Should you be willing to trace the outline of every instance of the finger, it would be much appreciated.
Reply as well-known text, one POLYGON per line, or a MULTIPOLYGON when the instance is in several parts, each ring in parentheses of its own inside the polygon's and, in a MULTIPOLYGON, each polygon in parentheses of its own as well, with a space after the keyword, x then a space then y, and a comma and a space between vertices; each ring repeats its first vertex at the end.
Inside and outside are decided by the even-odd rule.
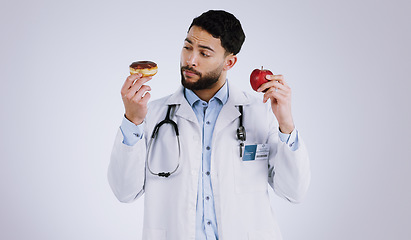
POLYGON ((136 84, 140 84, 140 86, 144 84, 152 79, 152 76, 148 76, 150 77, 143 77, 137 80, 134 84, 134 85, 136 84))
POLYGON ((291 87, 288 84, 285 80, 283 75, 266 75, 266 79, 270 81, 276 81, 289 88, 291 87))
POLYGON ((268 99, 272 98, 270 99, 275 99, 276 97, 275 95, 276 93, 274 89, 270 88, 270 89, 266 91, 263 97, 263 101, 265 104, 268 100, 268 99))
POLYGON ((132 100, 138 102, 136 101, 140 101, 144 94, 145 93, 146 93, 151 90, 151 87, 147 85, 143 85, 135 94, 132 98, 132 100))
POLYGON ((142 86, 150 80, 153 78, 151 77, 143 77, 145 78, 141 78, 137 80, 136 81, 130 88, 129 91, 133 92, 137 92, 141 87, 142 86))
POLYGON ((287 92, 273 88, 270 88, 264 95, 263 102, 265 103, 269 99, 276 100, 278 102, 282 102, 287 99, 288 96, 287 92))
POLYGON ((277 88, 277 91, 284 91, 282 92, 289 94, 287 93, 291 93, 291 89, 288 85, 284 85, 283 83, 278 82, 274 82, 273 86, 276 90, 277 88))
POLYGON ((143 85, 145 83, 152 79, 150 78, 152 77, 144 77, 146 78, 141 78, 137 80, 136 81, 127 91, 125 94, 126 97, 132 98, 140 89, 143 85))
POLYGON ((129 76, 128 76, 121 89, 121 93, 123 97, 124 97, 124 96, 128 91, 128 89, 132 86, 136 79, 138 79, 143 75, 139 74, 133 74, 129 76))
POLYGON ((144 96, 141 98, 140 103, 146 105, 147 105, 149 100, 151 96, 152 95, 148 92, 146 92, 144 96))
POLYGON ((291 88, 287 85, 283 85, 282 83, 275 81, 271 81, 271 84, 263 86, 261 87, 266 89, 262 92, 264 92, 268 91, 270 87, 271 88, 277 89, 275 90, 277 91, 281 91, 285 94, 291 95, 291 88), (269 88, 265 88, 268 87, 269 87, 269 88))
POLYGON ((270 81, 272 81, 285 82, 284 79, 283 75, 266 75, 266 79, 270 81))
POLYGON ((257 90, 257 92, 261 92, 261 91, 265 92, 268 91, 269 88, 283 88, 283 85, 280 83, 276 81, 267 81, 269 82, 264 83, 261 85, 260 86, 257 90))
POLYGON ((274 86, 273 84, 275 83, 273 81, 269 81, 267 82, 266 82, 262 84, 258 87, 257 92, 265 92, 270 88, 274 86))

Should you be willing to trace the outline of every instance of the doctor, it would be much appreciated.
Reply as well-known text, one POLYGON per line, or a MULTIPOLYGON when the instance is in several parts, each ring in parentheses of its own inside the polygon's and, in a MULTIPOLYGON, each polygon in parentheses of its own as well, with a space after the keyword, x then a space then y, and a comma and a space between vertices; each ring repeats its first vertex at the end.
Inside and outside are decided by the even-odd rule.
POLYGON ((142 78, 139 74, 129 75, 121 90, 125 111, 124 118, 115 140, 108 172, 108 179, 115 196, 122 202, 131 202, 145 195, 143 239, 199 240, 203 239, 240 240, 244 239, 273 240, 281 239, 269 200, 268 187, 274 188, 275 193, 291 202, 300 202, 308 189, 310 176, 308 155, 302 139, 294 125, 291 110, 291 90, 282 75, 267 76, 268 81, 257 90, 265 93, 262 101, 235 88, 235 80, 227 80, 227 72, 237 63, 237 55, 245 39, 240 22, 229 12, 211 10, 195 18, 189 28, 181 53, 181 88, 173 94, 148 104, 150 87, 146 84, 151 78, 142 78), (155 138, 151 140, 153 130, 157 124, 168 117, 178 126, 178 137, 172 124, 163 124, 155 138))

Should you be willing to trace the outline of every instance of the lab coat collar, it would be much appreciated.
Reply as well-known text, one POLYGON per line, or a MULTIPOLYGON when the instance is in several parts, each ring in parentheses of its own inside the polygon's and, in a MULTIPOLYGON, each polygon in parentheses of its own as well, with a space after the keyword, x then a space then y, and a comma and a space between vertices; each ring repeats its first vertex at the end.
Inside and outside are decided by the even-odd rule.
MULTIPOLYGON (((228 88, 227 79, 224 84, 210 100, 214 98, 214 99, 218 99, 222 104, 223 105, 227 102, 228 96, 228 88)), ((196 102, 201 100, 193 91, 186 88, 184 90, 185 97, 189 103, 192 108, 193 106, 196 102)))
MULTIPOLYGON (((226 84, 228 84, 228 98, 226 103, 221 110, 219 119, 216 124, 216 130, 218 130, 220 125, 225 126, 229 123, 234 120, 240 116, 237 106, 242 105, 249 105, 250 101, 246 95, 234 85, 227 80, 226 84)), ((184 95, 184 87, 180 86, 178 90, 167 99, 166 105, 179 105, 179 106, 174 114, 195 123, 199 123, 193 110, 184 95)))
POLYGON ((236 106, 243 105, 249 105, 250 103, 250 101, 243 91, 239 90, 236 86, 227 80, 228 87, 229 93, 228 99, 226 105, 236 106))
MULTIPOLYGON (((246 105, 250 104, 250 102, 247 96, 233 84, 231 84, 231 82, 227 80, 226 84, 228 84, 228 99, 226 103, 227 104, 235 106, 242 105, 246 105)), ((186 99, 184 95, 184 87, 180 86, 178 90, 173 94, 170 96, 166 102, 167 105, 182 105, 186 102, 189 108, 190 106, 186 99)))
POLYGON ((179 106, 176 109, 175 115, 183 118, 196 124, 198 124, 198 121, 196 116, 194 112, 186 99, 185 100, 184 93, 184 89, 181 85, 178 90, 167 99, 166 104, 167 105, 175 105, 179 106))
POLYGON ((231 123, 237 119, 241 114, 238 109, 239 105, 245 106, 251 104, 250 100, 248 98, 245 93, 238 89, 237 89, 235 85, 231 84, 230 83, 228 87, 229 91, 229 96, 227 102, 223 107, 221 110, 214 129, 213 138, 214 139, 219 136, 218 135, 219 133, 231 123))

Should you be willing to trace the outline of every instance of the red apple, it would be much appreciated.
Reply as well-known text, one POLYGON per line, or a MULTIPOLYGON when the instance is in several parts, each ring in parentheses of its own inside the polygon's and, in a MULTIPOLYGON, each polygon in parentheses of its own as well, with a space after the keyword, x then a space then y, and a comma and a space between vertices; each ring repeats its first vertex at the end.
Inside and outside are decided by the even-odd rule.
POLYGON ((265 69, 264 70, 262 66, 261 69, 254 69, 251 74, 250 77, 250 83, 252 87, 255 91, 264 83, 268 82, 268 80, 266 78, 267 75, 273 75, 273 73, 269 70, 265 69))

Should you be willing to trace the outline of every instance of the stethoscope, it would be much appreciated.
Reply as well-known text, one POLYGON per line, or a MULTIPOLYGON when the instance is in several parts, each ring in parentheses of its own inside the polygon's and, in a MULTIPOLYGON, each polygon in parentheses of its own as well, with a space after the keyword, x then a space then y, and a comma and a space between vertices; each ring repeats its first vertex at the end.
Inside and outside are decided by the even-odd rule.
MULTIPOLYGON (((150 139, 146 156, 146 162, 147 168, 151 174, 160 177, 168 177, 176 172, 180 165, 181 155, 181 147, 178 127, 176 122, 170 118, 171 109, 177 105, 168 105, 167 113, 165 119, 155 125, 155 126, 150 139), (178 146, 179 151, 179 155, 177 165, 173 171, 167 172, 160 172, 156 173, 151 170, 149 164, 150 154, 152 145, 158 135, 160 127, 165 124, 170 124, 172 125, 176 135, 178 146)), ((243 105, 238 106, 240 113, 240 117, 239 126, 237 130, 237 139, 240 143, 240 157, 242 157, 242 150, 244 146, 244 142, 246 139, 246 133, 245 129, 243 125, 243 105)))

